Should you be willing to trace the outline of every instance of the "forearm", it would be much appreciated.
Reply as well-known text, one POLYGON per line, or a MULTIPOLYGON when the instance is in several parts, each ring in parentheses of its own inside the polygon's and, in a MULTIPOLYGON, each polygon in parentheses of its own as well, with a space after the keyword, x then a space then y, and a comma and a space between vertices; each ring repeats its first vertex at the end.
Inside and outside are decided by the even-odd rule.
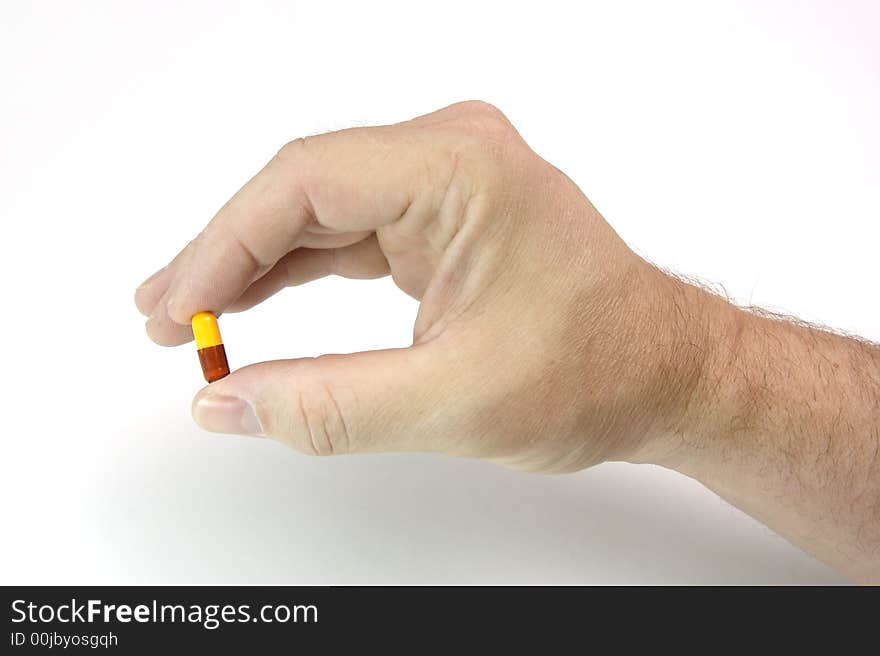
POLYGON ((854 579, 865 582, 880 582, 880 347, 788 321, 739 309, 699 290, 700 300, 690 292, 692 301, 703 305, 694 314, 707 319, 703 333, 703 375, 689 398, 682 423, 655 447, 656 461, 692 476, 798 545, 854 579))

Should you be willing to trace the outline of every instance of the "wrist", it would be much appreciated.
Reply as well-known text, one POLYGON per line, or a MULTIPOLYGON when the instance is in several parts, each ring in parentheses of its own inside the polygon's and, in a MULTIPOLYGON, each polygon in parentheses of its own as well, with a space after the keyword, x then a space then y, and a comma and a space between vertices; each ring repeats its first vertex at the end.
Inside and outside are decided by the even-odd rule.
POLYGON ((644 348, 651 354, 649 383, 644 391, 646 407, 651 408, 649 427, 640 445, 627 460, 632 462, 656 464, 685 472, 691 472, 710 449, 712 441, 729 426, 724 417, 734 392, 728 389, 735 379, 736 358, 748 323, 752 317, 723 298, 654 269, 657 278, 650 287, 647 302, 644 348))

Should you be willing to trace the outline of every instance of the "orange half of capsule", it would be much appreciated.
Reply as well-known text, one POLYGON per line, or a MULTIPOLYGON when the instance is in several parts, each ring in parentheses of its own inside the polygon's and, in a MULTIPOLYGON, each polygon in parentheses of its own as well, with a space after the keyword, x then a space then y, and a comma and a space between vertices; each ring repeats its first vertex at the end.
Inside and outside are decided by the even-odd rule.
POLYGON ((211 383, 224 377, 229 374, 229 367, 216 316, 210 312, 200 312, 193 316, 191 320, 192 329, 198 351, 199 359, 206 382, 211 383))

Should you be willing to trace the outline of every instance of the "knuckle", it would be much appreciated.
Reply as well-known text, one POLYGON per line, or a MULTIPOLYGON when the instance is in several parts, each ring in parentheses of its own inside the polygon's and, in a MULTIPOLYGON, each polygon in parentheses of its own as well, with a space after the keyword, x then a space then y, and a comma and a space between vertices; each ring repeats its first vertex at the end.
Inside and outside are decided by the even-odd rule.
POLYGON ((478 100, 471 100, 461 103, 461 120, 466 130, 475 135, 497 141, 506 141, 512 138, 517 133, 502 111, 495 106, 487 102, 478 100))
POLYGON ((506 118, 501 110, 496 106, 488 102, 481 100, 475 99, 473 100, 468 100, 461 103, 462 109, 474 114, 477 115, 487 116, 506 120, 506 118))
POLYGON ((302 159, 307 148, 308 137, 299 137, 286 143, 278 150, 277 155, 278 158, 285 160, 297 161, 302 159))

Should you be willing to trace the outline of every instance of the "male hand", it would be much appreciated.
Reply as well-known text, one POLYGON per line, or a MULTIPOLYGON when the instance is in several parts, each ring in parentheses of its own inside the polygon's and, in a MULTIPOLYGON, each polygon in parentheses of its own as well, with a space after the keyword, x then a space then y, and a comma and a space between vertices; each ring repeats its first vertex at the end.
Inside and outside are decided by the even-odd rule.
POLYGON ((547 472, 572 471, 608 460, 658 463, 693 476, 804 548, 858 580, 880 583, 880 349, 869 343, 737 308, 717 297, 660 272, 630 251, 569 178, 533 153, 497 108, 468 101, 398 125, 355 129, 292 141, 221 210, 205 230, 170 263, 139 289, 135 298, 153 340, 171 346, 191 340, 190 319, 195 312, 243 311, 283 288, 332 274, 361 279, 391 274, 399 287, 421 301, 411 348, 255 364, 202 389, 192 406, 195 419, 209 431, 268 435, 312 455, 412 449, 483 458, 516 468, 547 472))
POLYGON ((632 459, 653 449, 647 441, 679 431, 699 386, 708 350, 699 308, 712 300, 701 300, 683 314, 682 305, 705 295, 660 273, 629 250, 570 179, 533 152, 498 109, 481 102, 464 102, 398 125, 353 129, 291 141, 221 209, 204 231, 137 291, 136 300, 152 340, 171 347, 191 340, 190 317, 199 311, 230 312, 246 310, 284 288, 333 274, 351 278, 372 278, 390 274, 401 289, 421 301, 411 348, 262 363, 248 366, 201 390, 194 401, 193 416, 205 429, 218 432, 264 434, 311 454, 417 450, 485 458, 519 469, 568 472, 611 459, 632 459))

